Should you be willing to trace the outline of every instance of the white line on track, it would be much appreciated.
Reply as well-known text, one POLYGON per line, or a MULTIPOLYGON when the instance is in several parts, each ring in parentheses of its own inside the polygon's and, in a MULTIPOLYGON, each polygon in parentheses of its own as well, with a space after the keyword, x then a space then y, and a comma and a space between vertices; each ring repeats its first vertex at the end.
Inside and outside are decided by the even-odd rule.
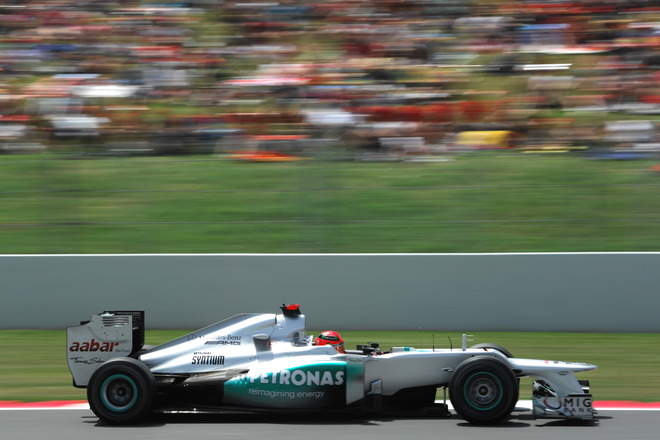
MULTIPOLYGON (((89 404, 85 402, 75 402, 68 404, 49 404, 49 402, 35 403, 21 403, 17 402, 13 405, 10 403, 6 405, 0 405, 0 411, 23 411, 46 410, 90 410, 89 404)), ((660 411, 660 405, 648 405, 642 404, 636 405, 621 401, 621 405, 617 405, 617 402, 608 402, 599 406, 598 402, 594 402, 594 407, 596 410, 607 411, 660 411)), ((520 400, 515 407, 517 411, 532 410, 532 400, 520 400)), ((452 404, 448 402, 449 409, 453 410, 452 404)), ((442 403, 440 401, 435 403, 442 403)))

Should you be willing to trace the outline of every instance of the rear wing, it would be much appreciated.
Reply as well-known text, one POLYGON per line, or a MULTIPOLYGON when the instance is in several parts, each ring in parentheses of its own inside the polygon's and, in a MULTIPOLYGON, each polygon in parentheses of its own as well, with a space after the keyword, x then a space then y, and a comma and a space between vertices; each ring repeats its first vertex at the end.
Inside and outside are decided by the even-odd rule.
POLYGON ((132 356, 143 348, 145 330, 144 311, 106 311, 102 313, 91 316, 90 320, 81 322, 78 326, 67 327, 67 362, 73 378, 74 386, 82 388, 86 387, 92 375, 100 365, 112 358, 132 356))

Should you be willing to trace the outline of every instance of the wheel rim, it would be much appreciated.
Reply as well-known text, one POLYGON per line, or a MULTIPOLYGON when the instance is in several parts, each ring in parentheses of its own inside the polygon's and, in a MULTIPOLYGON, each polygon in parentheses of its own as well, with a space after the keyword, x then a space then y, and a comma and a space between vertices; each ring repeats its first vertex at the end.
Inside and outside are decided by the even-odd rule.
POLYGON ((502 384, 498 377, 491 373, 485 372, 480 372, 471 375, 465 383, 464 390, 465 401, 473 408, 482 411, 487 411, 496 407, 502 400, 502 384))
POLYGON ((133 407, 137 400, 138 396, 138 391, 137 386, 131 378, 123 374, 116 374, 107 378, 103 383, 100 391, 103 404, 109 409, 116 412, 124 412, 133 407))

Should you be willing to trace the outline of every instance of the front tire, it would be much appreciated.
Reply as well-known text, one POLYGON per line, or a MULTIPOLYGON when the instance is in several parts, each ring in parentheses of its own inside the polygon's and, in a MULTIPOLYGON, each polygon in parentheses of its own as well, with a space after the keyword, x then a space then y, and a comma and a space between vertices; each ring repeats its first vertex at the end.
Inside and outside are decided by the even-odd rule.
POLYGON ((501 361, 490 356, 476 356, 466 360, 457 367, 451 379, 449 386, 450 399, 457 413, 468 422, 482 425, 497 424, 508 418, 515 407, 519 394, 518 382, 514 374, 508 366, 501 361))
POLYGON ((498 351, 508 358, 514 358, 513 354, 510 351, 503 347, 499 345, 490 343, 481 343, 475 345, 471 347, 468 348, 473 349, 492 349, 498 351))
POLYGON ((115 358, 104 363, 91 377, 87 390, 87 395, 90 406, 95 415, 105 422, 111 424, 130 424, 138 422, 149 414, 152 408, 156 389, 155 379, 150 370, 141 362, 131 358, 115 358))

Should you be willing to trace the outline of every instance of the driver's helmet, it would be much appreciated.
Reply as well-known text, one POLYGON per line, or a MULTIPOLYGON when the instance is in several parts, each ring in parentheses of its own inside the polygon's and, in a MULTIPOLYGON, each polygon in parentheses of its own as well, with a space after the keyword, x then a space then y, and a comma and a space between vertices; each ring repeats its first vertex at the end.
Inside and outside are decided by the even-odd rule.
POLYGON ((314 345, 330 345, 334 347, 338 352, 343 353, 345 352, 344 347, 344 342, 342 338, 338 332, 334 331, 324 331, 314 340, 314 345))

